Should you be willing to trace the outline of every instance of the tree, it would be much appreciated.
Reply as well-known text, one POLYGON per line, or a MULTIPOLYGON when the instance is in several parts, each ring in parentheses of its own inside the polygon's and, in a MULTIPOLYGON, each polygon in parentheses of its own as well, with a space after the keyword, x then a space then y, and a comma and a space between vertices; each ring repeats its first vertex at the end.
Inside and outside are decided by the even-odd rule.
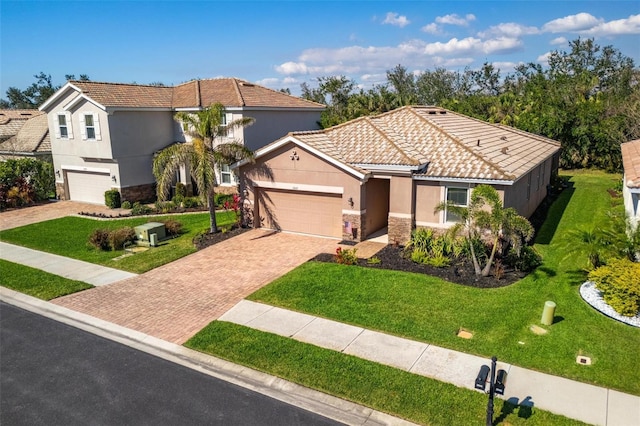
POLYGON ((436 206, 435 211, 442 211, 446 209, 460 216, 467 230, 467 236, 476 275, 488 276, 490 272, 501 239, 515 248, 518 253, 523 240, 526 242, 530 241, 534 234, 534 230, 530 222, 525 218, 519 215, 514 208, 504 208, 500 195, 495 188, 489 185, 482 184, 477 186, 472 190, 468 207, 462 207, 443 202, 436 206), (491 236, 493 245, 485 266, 481 270, 474 247, 473 240, 484 232, 488 232, 491 236))
POLYGON ((317 88, 312 89, 305 83, 301 84, 302 94, 302 98, 315 102, 327 105, 327 108, 322 112, 320 124, 324 129, 347 121, 351 118, 348 114, 348 104, 351 97, 356 86, 356 83, 344 76, 334 77, 319 77, 317 80, 319 84, 317 88))
MULTIPOLYGON (((4 99, 0 100, 0 108, 9 109, 36 109, 41 105, 62 86, 53 86, 51 75, 41 72, 35 75, 36 81, 24 90, 21 90, 15 87, 9 87, 6 93, 7 100, 4 99)), ((81 74, 79 79, 82 81, 89 81, 89 77, 85 74, 81 74)), ((66 80, 74 80, 76 75, 68 74, 64 76, 66 80)))
POLYGON ((176 118, 186 126, 188 134, 194 138, 191 142, 174 144, 160 151, 154 159, 153 166, 153 172, 157 182, 157 193, 160 200, 166 199, 177 171, 181 165, 187 165, 196 184, 200 195, 207 204, 210 216, 210 233, 218 233, 215 211, 214 195, 217 184, 215 172, 217 166, 228 164, 253 157, 253 153, 242 144, 236 141, 228 143, 220 143, 220 138, 226 136, 232 130, 246 127, 254 122, 253 118, 246 117, 224 124, 224 118, 225 110, 222 104, 217 103, 200 111, 193 113, 180 112, 176 114, 176 118))

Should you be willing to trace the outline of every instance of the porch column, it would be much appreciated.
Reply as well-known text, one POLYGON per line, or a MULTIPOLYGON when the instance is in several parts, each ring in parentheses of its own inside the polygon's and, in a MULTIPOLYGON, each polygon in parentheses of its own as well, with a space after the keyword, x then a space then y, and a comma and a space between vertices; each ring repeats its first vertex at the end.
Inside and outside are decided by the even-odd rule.
POLYGON ((404 245, 410 240, 415 221, 414 208, 413 208, 415 200, 414 189, 412 177, 408 176, 392 176, 390 183, 390 199, 388 223, 388 235, 390 244, 397 244, 404 245))

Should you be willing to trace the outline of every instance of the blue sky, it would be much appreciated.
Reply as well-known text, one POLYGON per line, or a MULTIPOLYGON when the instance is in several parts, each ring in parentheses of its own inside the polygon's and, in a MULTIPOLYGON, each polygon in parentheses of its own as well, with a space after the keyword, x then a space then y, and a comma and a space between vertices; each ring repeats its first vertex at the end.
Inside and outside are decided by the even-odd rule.
POLYGON ((507 74, 520 62, 544 62, 549 51, 568 49, 568 41, 581 37, 593 37, 600 46, 612 45, 640 65, 640 2, 634 1, 350 1, 53 1, 1 1, 0 6, 0 96, 4 97, 8 87, 25 88, 34 81, 33 75, 42 71, 52 76, 54 84, 64 84, 64 74, 87 74, 93 81, 178 84, 196 78, 237 77, 276 89, 287 88, 299 95, 301 82, 306 82, 313 87, 319 76, 345 75, 366 89, 385 81, 385 72, 400 64, 413 72, 440 67, 460 71, 490 62, 507 74))

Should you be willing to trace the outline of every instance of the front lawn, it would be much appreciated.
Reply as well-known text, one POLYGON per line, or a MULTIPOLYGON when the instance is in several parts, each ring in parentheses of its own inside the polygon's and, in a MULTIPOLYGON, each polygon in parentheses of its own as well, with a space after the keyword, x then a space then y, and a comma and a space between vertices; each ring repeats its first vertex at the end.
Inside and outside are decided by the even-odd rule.
MULTIPOLYGON (((0 240, 9 243, 127 271, 135 273, 142 273, 190 254, 196 251, 192 239, 199 233, 209 229, 209 213, 200 214, 186 214, 166 216, 140 217, 125 219, 101 220, 71 216, 33 224, 0 232, 0 240), (125 251, 100 251, 87 244, 90 234, 97 229, 115 229, 127 226, 134 227, 149 222, 166 220, 166 218, 182 222, 183 232, 179 237, 162 241, 159 246, 140 253, 117 260, 113 259, 122 255, 125 251)), ((219 226, 230 225, 235 221, 235 212, 217 212, 217 222, 219 226)))
POLYGON ((572 173, 569 186, 548 212, 548 218, 537 236, 536 247, 544 257, 543 265, 526 278, 511 286, 493 289, 481 289, 457 285, 426 275, 316 262, 309 262, 253 294, 249 299, 426 342, 488 358, 495 354, 501 361, 544 372, 640 395, 640 371, 637 367, 637 350, 640 346, 640 330, 605 317, 583 301, 578 292, 579 285, 585 281, 587 259, 571 231, 581 226, 596 226, 604 220, 613 200, 606 190, 615 184, 616 176, 595 172, 572 173), (528 329, 531 325, 539 323, 544 304, 549 299, 557 304, 555 321, 546 335, 537 336, 528 329), (468 341, 455 336, 461 327, 473 333, 473 338, 468 341), (576 355, 590 356, 594 365, 587 366, 576 363, 576 355))
POLYGON ((92 285, 80 281, 72 280, 45 272, 41 270, 17 264, 0 259, 0 285, 25 294, 36 297, 43 300, 49 300, 93 287, 92 285))

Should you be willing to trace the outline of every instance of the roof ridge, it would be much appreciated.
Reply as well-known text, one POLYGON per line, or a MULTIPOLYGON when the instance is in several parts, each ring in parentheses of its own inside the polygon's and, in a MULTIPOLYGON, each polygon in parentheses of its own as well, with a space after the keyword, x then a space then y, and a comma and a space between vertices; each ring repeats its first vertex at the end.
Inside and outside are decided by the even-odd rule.
MULTIPOLYGON (((379 118, 382 114, 387 115, 387 113, 383 113, 377 116, 365 116, 378 133, 380 134, 393 146, 411 163, 417 164, 421 164, 420 160, 418 160, 409 156, 405 149, 402 148, 390 138, 388 137, 386 133, 381 130, 373 121, 374 118, 379 118)), ((384 120, 380 120, 378 121, 384 122, 384 120)), ((388 112, 394 112, 393 110, 388 112)))
POLYGON ((522 135, 535 138, 543 142, 551 144, 555 146, 561 146, 561 143, 547 137, 533 133, 529 132, 499 123, 492 123, 486 122, 486 124, 494 125, 496 127, 500 129, 510 131, 522 135))
POLYGON ((239 85, 238 80, 237 78, 231 78, 233 86, 242 106, 246 106, 246 103, 244 98, 241 93, 239 85))
MULTIPOLYGON (((447 132, 441 127, 435 123, 419 114, 414 110, 413 112, 419 117, 427 123, 436 129, 446 137, 450 138, 457 145, 497 171, 504 176, 514 180, 515 176, 507 172, 493 162, 488 160, 481 154, 470 148, 456 136, 447 132)), ((461 116, 464 118, 473 118, 471 117, 463 116, 454 112, 444 108, 439 108, 442 110, 447 112, 445 113, 452 113, 456 115, 461 116)), ((474 119, 483 123, 490 124, 480 120, 474 119)))
POLYGON ((127 83, 115 82, 104 82, 85 80, 70 80, 66 83, 75 84, 73 83, 87 84, 110 85, 124 86, 141 87, 145 87, 163 89, 172 89, 176 86, 162 86, 150 84, 127 83))

